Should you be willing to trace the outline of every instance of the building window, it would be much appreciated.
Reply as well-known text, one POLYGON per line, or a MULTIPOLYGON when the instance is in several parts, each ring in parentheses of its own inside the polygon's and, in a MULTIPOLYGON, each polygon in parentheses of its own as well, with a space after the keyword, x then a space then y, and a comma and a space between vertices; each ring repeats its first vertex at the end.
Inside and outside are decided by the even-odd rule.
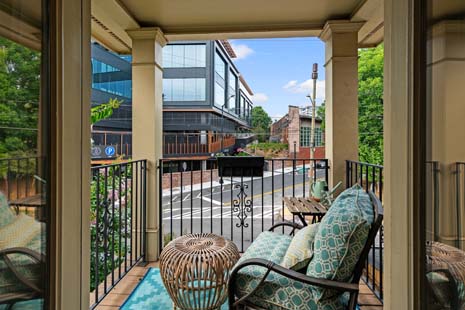
POLYGON ((217 51, 215 54, 215 71, 217 75, 223 79, 223 81, 225 80, 226 68, 226 63, 220 55, 219 55, 217 51))
POLYGON ((164 101, 206 101, 206 80, 203 78, 187 78, 185 79, 163 79, 163 89, 164 101))
POLYGON ((220 55, 216 51, 215 56, 214 65, 215 69, 215 73, 214 96, 214 102, 216 106, 222 107, 225 105, 226 101, 225 77, 226 73, 226 63, 220 55))
POLYGON ((120 71, 119 69, 103 62, 93 59, 91 60, 92 64, 92 73, 94 74, 98 73, 102 73, 115 72, 120 71))
POLYGON ((202 67, 206 67, 206 48, 205 44, 190 44, 186 45, 176 44, 168 45, 163 48, 163 66, 166 68, 183 68, 202 67))
POLYGON ((237 78, 235 74, 231 69, 229 72, 229 81, 228 90, 229 88, 228 95, 228 104, 229 112, 233 114, 236 114, 236 109, 235 105, 236 101, 236 90, 237 78))
POLYGON ((130 80, 124 80, 120 81, 100 82, 98 82, 94 81, 92 84, 92 88, 112 94, 114 94, 122 97, 131 98, 132 96, 132 81, 130 80))
POLYGON ((224 106, 225 102, 225 90, 223 86, 217 82, 215 82, 214 96, 214 100, 215 104, 216 105, 220 107, 224 106))
MULTIPOLYGON (((301 127, 300 130, 300 146, 303 147, 311 147, 311 128, 309 127, 301 127)), ((321 146, 322 144, 322 133, 321 128, 315 128, 315 146, 321 146)))

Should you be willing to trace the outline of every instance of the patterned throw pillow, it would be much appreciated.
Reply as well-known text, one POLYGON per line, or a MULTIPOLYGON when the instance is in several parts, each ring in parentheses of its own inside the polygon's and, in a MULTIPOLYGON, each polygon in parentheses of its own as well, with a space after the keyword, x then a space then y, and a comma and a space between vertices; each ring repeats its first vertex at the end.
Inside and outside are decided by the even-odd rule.
POLYGON ((1 191, 0 193, 0 227, 2 227, 10 223, 15 219, 15 215, 9 206, 7 200, 5 196, 1 191))
POLYGON ((282 261, 280 265, 286 268, 289 268, 297 271, 303 268, 307 267, 313 255, 313 242, 319 226, 319 222, 305 227, 296 233, 290 244, 282 261))
MULTIPOLYGON (((372 204, 369 195, 358 185, 344 191, 336 200, 323 218, 318 231, 315 237, 314 246, 314 255, 307 269, 307 276, 340 281, 348 281, 351 277, 356 264, 366 242, 371 225, 374 219, 374 214, 372 204)), ((318 301, 338 295, 337 291, 314 287, 314 294, 318 301)))

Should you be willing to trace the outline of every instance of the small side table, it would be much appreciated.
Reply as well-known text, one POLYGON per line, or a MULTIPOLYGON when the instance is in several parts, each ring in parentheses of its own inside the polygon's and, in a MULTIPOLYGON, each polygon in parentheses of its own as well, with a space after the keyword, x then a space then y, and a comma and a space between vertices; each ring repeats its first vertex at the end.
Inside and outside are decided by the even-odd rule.
POLYGON ((285 206, 293 216, 298 216, 304 226, 307 226, 307 223, 304 216, 312 216, 312 223, 320 222, 323 217, 326 213, 328 209, 324 205, 309 198, 297 197, 283 197, 283 201, 285 206))
POLYGON ((227 287, 230 271, 239 259, 239 251, 234 243, 219 236, 212 234, 191 234, 179 237, 169 243, 163 250, 160 257, 160 271, 163 282, 174 304, 174 309, 184 309, 207 310, 220 309, 227 297, 227 287))

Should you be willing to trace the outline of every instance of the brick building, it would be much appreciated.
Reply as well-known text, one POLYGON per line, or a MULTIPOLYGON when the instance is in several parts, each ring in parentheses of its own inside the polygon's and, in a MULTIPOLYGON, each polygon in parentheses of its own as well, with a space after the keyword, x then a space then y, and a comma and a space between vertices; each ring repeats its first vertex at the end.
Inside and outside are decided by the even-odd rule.
MULTIPOLYGON (((294 156, 294 152, 297 153, 297 157, 302 158, 310 158, 311 140, 311 123, 312 119, 311 114, 311 109, 289 105, 288 113, 280 119, 273 123, 270 130, 270 141, 275 142, 288 143, 289 151, 290 156, 294 156)), ((322 120, 316 117, 315 122, 315 158, 325 158, 324 133, 321 128, 322 120)))

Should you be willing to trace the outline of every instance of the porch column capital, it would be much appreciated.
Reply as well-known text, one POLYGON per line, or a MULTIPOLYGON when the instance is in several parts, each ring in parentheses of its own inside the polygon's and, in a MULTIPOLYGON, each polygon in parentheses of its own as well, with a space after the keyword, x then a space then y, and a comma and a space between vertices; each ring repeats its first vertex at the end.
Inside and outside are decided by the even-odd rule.
POLYGON ((144 27, 146 28, 131 29, 126 31, 129 36, 130 36, 132 40, 154 40, 158 43, 163 47, 164 46, 168 43, 168 41, 163 32, 161 28, 157 27, 144 27))
POLYGON ((361 27, 363 26, 364 22, 352 22, 348 20, 330 20, 326 22, 326 23, 319 37, 322 40, 326 42, 331 38, 333 34, 339 34, 358 33, 361 27))

